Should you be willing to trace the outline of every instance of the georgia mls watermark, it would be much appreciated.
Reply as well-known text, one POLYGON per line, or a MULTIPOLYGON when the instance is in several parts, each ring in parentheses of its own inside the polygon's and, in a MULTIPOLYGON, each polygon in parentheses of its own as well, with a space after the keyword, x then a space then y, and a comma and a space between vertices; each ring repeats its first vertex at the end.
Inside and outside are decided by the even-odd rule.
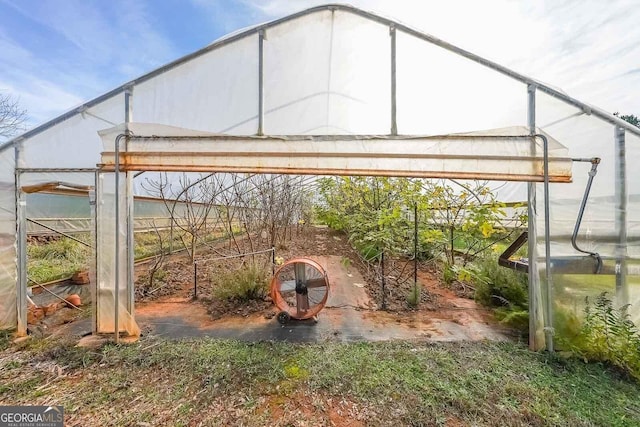
POLYGON ((0 427, 63 427, 64 423, 64 411, 62 406, 0 406, 0 427))

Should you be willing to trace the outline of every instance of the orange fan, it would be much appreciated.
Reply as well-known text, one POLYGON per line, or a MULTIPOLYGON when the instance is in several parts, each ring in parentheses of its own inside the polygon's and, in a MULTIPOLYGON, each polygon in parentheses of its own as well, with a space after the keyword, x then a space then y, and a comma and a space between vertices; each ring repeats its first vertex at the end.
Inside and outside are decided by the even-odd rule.
POLYGON ((277 318, 281 324, 285 324, 292 318, 300 320, 314 318, 316 321, 316 316, 326 304, 329 291, 329 282, 325 270, 315 261, 305 258, 295 258, 284 263, 275 273, 271 282, 270 294, 273 301, 280 311, 277 318))

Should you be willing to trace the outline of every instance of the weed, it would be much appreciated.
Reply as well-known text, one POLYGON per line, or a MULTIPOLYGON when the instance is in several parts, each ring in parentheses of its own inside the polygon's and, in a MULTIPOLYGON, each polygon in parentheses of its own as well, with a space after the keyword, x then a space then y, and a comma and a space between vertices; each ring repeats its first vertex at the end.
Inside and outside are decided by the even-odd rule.
POLYGON ((224 273, 213 279, 216 283, 213 293, 216 298, 227 300, 237 300, 244 301, 262 299, 266 296, 268 287, 268 274, 266 270, 254 264, 249 264, 239 269, 224 273))
POLYGON ((528 304, 528 279, 526 275, 504 267, 499 266, 497 260, 492 257, 483 257, 471 264, 474 268, 473 280, 476 287, 475 300, 488 307, 502 306, 506 305, 515 308, 525 308, 528 304))
POLYGON ((513 343, 450 343, 428 344, 401 342, 373 343, 335 343, 305 344, 261 342, 255 343, 206 339, 170 341, 145 336, 137 345, 107 345, 95 350, 73 348, 74 343, 43 343, 22 349, 24 364, 18 369, 0 369, 0 401, 18 404, 47 404, 53 401, 63 401, 71 424, 94 425, 188 425, 199 421, 216 420, 217 425, 294 425, 299 412, 287 410, 305 403, 305 415, 323 421, 327 410, 342 410, 345 416, 356 414, 362 423, 377 425, 518 425, 585 426, 596 425, 629 426, 639 425, 638 384, 621 379, 598 364, 586 364, 575 358, 556 360, 527 350, 524 346, 513 343), (263 411, 271 403, 283 409, 275 420, 263 411), (65 375, 51 374, 53 364, 63 367, 65 375))
POLYGON ((457 277, 457 273, 449 263, 445 263, 442 268, 442 272, 443 282, 448 286, 452 285, 454 281, 455 281, 457 277))
POLYGON ((529 312, 527 309, 523 309, 508 307, 500 307, 495 310, 496 318, 503 324, 512 329, 519 331, 524 335, 528 335, 529 323, 529 312))
POLYGON ((577 337, 573 339, 572 349, 587 360, 608 362, 640 381, 640 333, 634 323, 630 320, 628 312, 629 305, 614 309, 613 303, 605 291, 597 297, 592 304, 587 298, 587 304, 584 310, 585 316, 584 322, 577 337))
POLYGON ((344 268, 348 271, 350 270, 352 263, 351 259, 350 259, 347 257, 342 256, 340 262, 343 267, 344 268))
POLYGON ((42 283, 70 276, 76 271, 86 269, 90 259, 91 253, 90 248, 78 242, 65 237, 42 244, 29 244, 27 249, 28 257, 28 276, 35 282, 42 283))
POLYGON ((415 286, 414 286, 409 293, 406 298, 408 305, 413 308, 417 307, 419 305, 421 298, 421 288, 419 284, 415 286))

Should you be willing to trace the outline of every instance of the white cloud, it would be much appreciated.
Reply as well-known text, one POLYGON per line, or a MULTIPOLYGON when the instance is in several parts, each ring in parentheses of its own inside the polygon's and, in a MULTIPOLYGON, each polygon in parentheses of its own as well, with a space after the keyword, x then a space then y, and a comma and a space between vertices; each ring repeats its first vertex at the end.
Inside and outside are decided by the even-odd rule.
POLYGON ((55 51, 36 51, 38 43, 29 44, 31 34, 14 34, 10 36, 0 30, 0 69, 5 70, 0 75, 0 87, 19 96, 21 104, 29 113, 29 125, 33 126, 56 116, 80 103, 172 60, 177 56, 172 43, 155 26, 150 12, 143 3, 116 1, 102 4, 76 0, 68 0, 64 2, 41 2, 37 3, 3 2, 34 24, 31 32, 39 31, 46 37, 58 37, 62 42, 54 46, 55 51))

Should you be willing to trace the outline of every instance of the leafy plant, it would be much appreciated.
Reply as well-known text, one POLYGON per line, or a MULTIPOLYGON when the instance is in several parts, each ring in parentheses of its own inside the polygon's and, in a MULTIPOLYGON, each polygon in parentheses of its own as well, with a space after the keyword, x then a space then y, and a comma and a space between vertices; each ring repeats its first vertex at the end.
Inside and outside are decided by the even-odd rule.
POLYGON ((640 381, 640 333, 637 327, 630 319, 628 311, 629 304, 616 309, 611 299, 607 297, 607 293, 605 292, 596 297, 593 303, 587 298, 584 312, 585 316, 583 324, 577 337, 573 341, 572 349, 586 360, 607 362, 621 369, 636 379, 640 381))
POLYGON ((524 308, 528 306, 528 279, 526 275, 504 267, 499 266, 495 257, 489 256, 485 256, 478 259, 464 270, 470 275, 475 285, 475 300, 486 306, 493 307, 499 307, 506 306, 524 308))
POLYGON ((418 306, 420 302, 421 298, 421 288, 418 284, 418 286, 413 287, 407 296, 407 302, 410 307, 414 308, 418 306))
POLYGON ((498 201, 486 182, 478 181, 470 181, 442 180, 429 183, 426 194, 432 208, 433 216, 433 223, 437 226, 427 230, 422 237, 428 242, 442 246, 449 263, 454 266, 460 258, 464 260, 462 264, 493 247, 500 242, 506 240, 522 226, 527 221, 526 214, 521 210, 519 205, 515 205, 512 216, 507 215, 506 205, 498 201), (504 226, 509 223, 509 230, 504 226))
POLYGON ((268 274, 266 270, 254 264, 249 264, 239 269, 224 273, 215 278, 216 285, 213 291, 214 297, 225 300, 236 300, 245 301, 262 299, 266 296, 268 287, 268 274))
POLYGON ((449 286, 455 281, 457 277, 457 273, 449 263, 445 262, 442 267, 442 277, 445 284, 449 286))

